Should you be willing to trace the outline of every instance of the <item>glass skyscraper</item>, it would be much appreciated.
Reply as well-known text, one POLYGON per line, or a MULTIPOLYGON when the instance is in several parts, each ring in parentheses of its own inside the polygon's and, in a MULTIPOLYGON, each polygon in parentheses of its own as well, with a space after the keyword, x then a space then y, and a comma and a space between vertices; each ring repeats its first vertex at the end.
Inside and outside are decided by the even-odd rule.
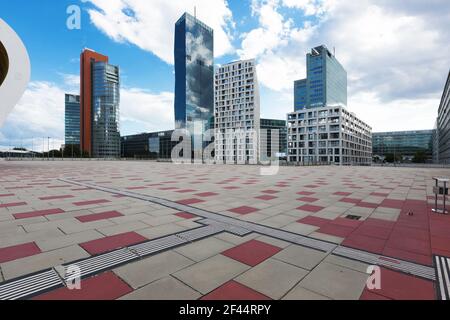
POLYGON ((185 128, 190 132, 193 142, 193 152, 200 152, 206 144, 201 141, 206 130, 214 128, 214 69, 213 29, 209 27, 188 13, 186 13, 176 22, 175 29, 175 46, 174 50, 175 62, 175 129, 185 128))
POLYGON ((65 145, 79 145, 80 143, 80 95, 65 94, 65 145))
POLYGON ((94 157, 103 158, 115 158, 120 157, 120 125, 119 121, 120 117, 119 111, 120 95, 119 67, 111 65, 105 62, 93 62, 92 67, 92 152, 94 157))
POLYGON ((300 80, 294 82, 294 97, 295 111, 305 109, 330 105, 338 105, 347 106, 347 74, 345 70, 335 57, 324 45, 312 49, 311 53, 307 54, 307 78, 300 80))

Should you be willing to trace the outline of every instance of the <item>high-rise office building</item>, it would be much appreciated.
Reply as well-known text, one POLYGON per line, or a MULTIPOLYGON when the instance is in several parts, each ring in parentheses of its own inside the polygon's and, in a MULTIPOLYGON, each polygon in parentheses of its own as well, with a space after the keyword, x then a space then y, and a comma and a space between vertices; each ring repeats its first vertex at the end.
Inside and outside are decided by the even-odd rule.
POLYGON ((205 131, 214 128, 214 54, 213 43, 214 33, 212 29, 192 15, 186 13, 176 22, 175 29, 175 44, 174 48, 175 66, 175 129, 189 129, 193 143, 193 153, 196 158, 201 157, 204 148, 208 143, 203 142, 205 131))
POLYGON ((79 145, 80 143, 80 95, 65 94, 65 145, 79 145))
POLYGON ((260 121, 260 126, 261 130, 260 137, 260 157, 261 161, 275 160, 277 158, 285 158, 287 151, 287 129, 286 120, 272 119, 263 119, 263 117, 260 121), (278 136, 278 141, 274 138, 278 136))
POLYGON ((328 105, 336 105, 347 106, 347 74, 345 70, 336 58, 326 47, 322 45, 312 49, 311 53, 307 54, 307 78, 300 80, 294 82, 294 97, 295 111, 309 108, 320 107, 328 105))
POLYGON ((259 159, 259 148, 260 108, 259 87, 256 72, 255 60, 244 60, 230 63, 217 68, 215 75, 215 150, 216 160, 228 163, 258 163, 259 159))
POLYGON ((92 157, 107 158, 111 158, 120 157, 120 127, 119 123, 120 85, 120 80, 119 68, 108 63, 108 57, 97 53, 86 48, 82 53, 80 59, 81 63, 80 114, 80 139, 81 149, 92 157))
POLYGON ((438 111, 437 128, 438 132, 436 136, 438 140, 436 144, 438 149, 438 156, 434 158, 437 159, 439 163, 450 163, 450 71, 449 71, 447 79, 442 96, 440 104, 438 111))

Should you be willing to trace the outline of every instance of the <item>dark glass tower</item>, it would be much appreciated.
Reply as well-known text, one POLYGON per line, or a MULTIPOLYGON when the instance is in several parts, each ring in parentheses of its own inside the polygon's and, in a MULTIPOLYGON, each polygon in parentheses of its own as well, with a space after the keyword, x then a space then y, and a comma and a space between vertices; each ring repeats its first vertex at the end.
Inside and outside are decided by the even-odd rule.
POLYGON ((307 56, 307 79, 299 80, 294 83, 294 97, 295 111, 308 108, 320 107, 330 105, 338 105, 347 106, 347 73, 336 58, 324 45, 313 48, 307 56))
POLYGON ((65 97, 65 145, 80 145, 80 96, 76 95, 66 94, 65 97))
POLYGON ((92 152, 94 157, 103 158, 115 158, 120 157, 120 125, 119 121, 120 117, 119 111, 120 95, 119 68, 104 62, 94 62, 92 65, 92 77, 93 81, 92 86, 92 152))
POLYGON ((193 151, 195 152, 204 148, 203 135, 207 129, 214 129, 214 68, 213 29, 208 26, 186 12, 176 23, 175 28, 175 45, 174 49, 175 63, 175 129, 185 128, 189 131, 193 140, 193 151))

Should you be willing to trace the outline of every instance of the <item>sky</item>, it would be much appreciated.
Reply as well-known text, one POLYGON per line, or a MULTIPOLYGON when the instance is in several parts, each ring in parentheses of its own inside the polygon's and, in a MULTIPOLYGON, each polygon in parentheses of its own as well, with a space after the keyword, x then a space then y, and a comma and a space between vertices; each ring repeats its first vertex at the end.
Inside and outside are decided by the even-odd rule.
POLYGON ((197 17, 214 29, 215 61, 217 65, 240 59, 255 58, 257 63, 257 72, 261 93, 261 117, 285 119, 287 113, 293 111, 293 81, 306 77, 306 55, 314 46, 327 45, 348 72, 348 109, 372 126, 374 132, 389 131, 433 129, 441 96, 450 65, 450 0, 174 0, 0 0, 0 16, 18 33, 28 50, 32 67, 31 80, 22 98, 10 114, 0 131, 0 147, 24 147, 36 150, 47 149, 47 143, 42 137, 51 137, 51 148, 57 148, 64 143, 64 93, 79 93, 79 55, 86 47, 109 56, 111 64, 121 66, 121 135, 127 135, 174 128, 174 71, 173 60, 174 24, 185 11, 193 14, 196 6, 197 17), (70 30, 67 26, 68 8, 74 5, 81 9, 81 29, 70 30))

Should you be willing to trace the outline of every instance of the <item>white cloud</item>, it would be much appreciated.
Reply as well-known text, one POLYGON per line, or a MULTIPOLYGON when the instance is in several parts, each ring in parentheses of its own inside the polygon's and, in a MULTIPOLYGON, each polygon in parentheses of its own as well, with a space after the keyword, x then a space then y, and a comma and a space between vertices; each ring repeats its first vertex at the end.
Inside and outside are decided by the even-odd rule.
MULTIPOLYGON (((23 146, 27 148, 34 146, 34 150, 42 150, 42 144, 47 151, 47 137, 51 137, 50 148, 59 148, 64 142, 64 120, 65 94, 76 79, 71 74, 60 75, 68 81, 62 86, 53 83, 40 81, 31 82, 20 101, 9 115, 0 131, 0 145, 7 146, 23 146), (44 143, 42 137, 45 137, 44 143)), ((134 134, 140 132, 169 130, 174 127, 173 104, 173 94, 168 92, 153 93, 137 88, 121 88, 121 102, 120 106, 122 135, 134 134)))
MULTIPOLYGON (((273 92, 272 96, 278 93, 281 101, 283 95, 292 94, 294 80, 305 77, 306 54, 311 47, 324 44, 331 48, 336 47, 337 57, 347 70, 349 78, 349 107, 377 130, 384 128, 398 129, 432 128, 440 97, 449 66, 450 36, 448 25, 450 2, 443 0, 434 0, 426 5, 420 1, 413 0, 406 5, 403 1, 385 0, 336 1, 332 0, 253 0, 252 5, 253 13, 260 25, 243 35, 241 48, 237 51, 241 57, 256 58, 258 65, 258 76, 262 86, 273 92), (398 124, 398 120, 407 115, 409 119, 398 124), (295 23, 289 17, 298 16, 295 23)), ((263 103, 263 112, 272 112, 264 107, 271 108, 271 104, 263 103)))
POLYGON ((140 0, 88 0, 96 7, 88 10, 92 23, 109 37, 118 42, 127 42, 135 45, 144 50, 151 52, 167 63, 173 64, 173 48, 175 23, 185 11, 193 14, 194 6, 197 6, 197 17, 215 30, 215 55, 219 56, 233 52, 231 33, 234 25, 231 12, 225 0, 185 0, 181 1, 163 0, 144 1, 140 0))

